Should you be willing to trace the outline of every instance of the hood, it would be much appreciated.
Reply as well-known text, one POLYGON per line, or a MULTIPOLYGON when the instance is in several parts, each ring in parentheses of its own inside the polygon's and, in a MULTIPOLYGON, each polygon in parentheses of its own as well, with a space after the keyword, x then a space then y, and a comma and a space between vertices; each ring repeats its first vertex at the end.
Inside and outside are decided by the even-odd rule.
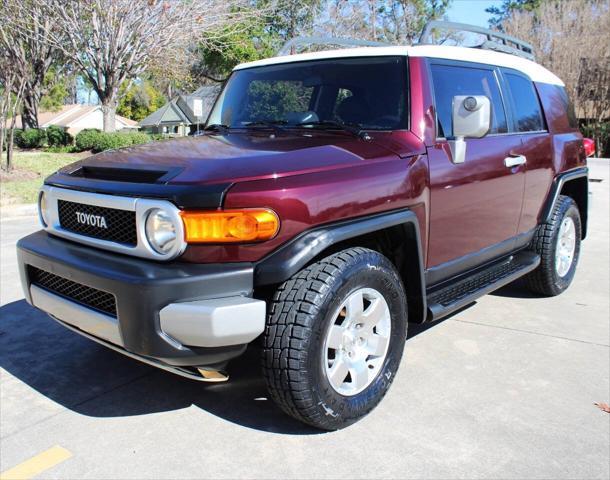
MULTIPOLYGON (((207 135, 162 141, 98 154, 70 165, 58 173, 83 177, 83 171, 113 172, 132 171, 138 179, 121 178, 125 181, 144 183, 160 183, 177 185, 231 183, 246 180, 280 177, 317 171, 349 167, 371 159, 396 158, 396 153, 375 140, 365 141, 348 134, 319 132, 299 135, 279 133, 275 135, 268 133, 258 132, 254 134, 234 133, 223 135, 207 135)), ((89 177, 110 180, 118 180, 114 178, 89 177)))

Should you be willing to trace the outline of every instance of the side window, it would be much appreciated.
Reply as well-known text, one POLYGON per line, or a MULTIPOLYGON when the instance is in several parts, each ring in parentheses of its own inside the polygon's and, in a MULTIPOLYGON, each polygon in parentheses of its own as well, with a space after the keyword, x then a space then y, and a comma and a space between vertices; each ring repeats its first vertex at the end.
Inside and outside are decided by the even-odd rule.
POLYGON ((579 127, 578 121, 575 112, 574 105, 570 100, 566 91, 565 87, 561 86, 556 86, 559 92, 559 96, 560 96, 564 103, 564 108, 567 114, 569 126, 575 129, 579 127))
POLYGON ((505 76, 512 97, 513 111, 515 119, 515 127, 517 132, 522 132, 539 131, 544 130, 544 126, 539 99, 530 80, 520 75, 505 72, 505 76))
POLYGON ((491 100, 492 125, 489 133, 504 133, 508 132, 506 114, 496 76, 493 70, 473 67, 467 67, 433 64, 431 67, 434 87, 435 99, 439 129, 438 136, 452 137, 453 133, 451 116, 452 112, 452 98, 457 95, 485 95, 491 100))

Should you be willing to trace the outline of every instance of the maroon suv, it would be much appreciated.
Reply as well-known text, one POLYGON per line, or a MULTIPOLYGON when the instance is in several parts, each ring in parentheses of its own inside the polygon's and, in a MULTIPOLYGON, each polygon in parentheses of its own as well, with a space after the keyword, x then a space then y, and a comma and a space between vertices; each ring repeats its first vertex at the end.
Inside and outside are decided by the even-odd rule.
POLYGON ((409 324, 437 320, 473 302, 478 297, 524 276, 529 287, 542 295, 558 295, 572 282, 587 221, 587 173, 585 152, 561 80, 536 63, 514 55, 479 49, 438 46, 359 48, 277 57, 236 67, 210 114, 205 131, 195 136, 102 153, 68 166, 46 179, 40 195, 40 218, 44 229, 21 240, 18 245, 21 278, 27 301, 70 329, 129 356, 183 376, 204 381, 227 380, 227 363, 257 339, 262 346, 262 369, 272 397, 287 414, 321 429, 336 429, 351 424, 374 408, 391 385, 400 363, 409 324))

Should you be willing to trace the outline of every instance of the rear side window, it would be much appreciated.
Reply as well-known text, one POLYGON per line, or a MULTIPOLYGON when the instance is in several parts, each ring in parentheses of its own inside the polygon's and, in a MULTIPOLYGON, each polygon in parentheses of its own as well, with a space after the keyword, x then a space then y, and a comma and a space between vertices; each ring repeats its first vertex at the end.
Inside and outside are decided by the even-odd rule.
POLYGON ((527 132, 544 130, 544 125, 539 100, 531 81, 523 76, 510 73, 504 73, 512 98, 513 113, 515 122, 515 130, 518 132, 527 132))
POLYGON ((569 126, 573 128, 578 128, 578 121, 575 112, 573 103, 570 100, 566 91, 565 87, 561 86, 556 86, 557 90, 559 91, 559 95, 564 103, 564 108, 567 114, 569 126))
POLYGON ((453 137, 452 120, 452 98, 457 95, 485 95, 491 100, 492 125, 489 133, 507 133, 507 119, 497 79, 493 70, 473 67, 467 67, 439 64, 431 64, 438 123, 438 137, 453 137))

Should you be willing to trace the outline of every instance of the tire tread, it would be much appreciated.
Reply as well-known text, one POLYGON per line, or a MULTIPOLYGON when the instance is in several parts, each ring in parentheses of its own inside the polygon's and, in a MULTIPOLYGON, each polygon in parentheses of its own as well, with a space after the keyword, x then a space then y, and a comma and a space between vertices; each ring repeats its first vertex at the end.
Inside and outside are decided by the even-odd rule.
POLYGON ((269 312, 263 339, 262 362, 263 374, 271 396, 282 410, 291 416, 307 424, 320 428, 328 424, 328 429, 333 429, 330 422, 323 418, 308 386, 306 366, 304 361, 319 304, 329 288, 329 282, 341 272, 347 265, 362 256, 372 254, 379 256, 377 252, 361 247, 355 247, 331 255, 303 269, 277 289, 269 306, 269 312))

